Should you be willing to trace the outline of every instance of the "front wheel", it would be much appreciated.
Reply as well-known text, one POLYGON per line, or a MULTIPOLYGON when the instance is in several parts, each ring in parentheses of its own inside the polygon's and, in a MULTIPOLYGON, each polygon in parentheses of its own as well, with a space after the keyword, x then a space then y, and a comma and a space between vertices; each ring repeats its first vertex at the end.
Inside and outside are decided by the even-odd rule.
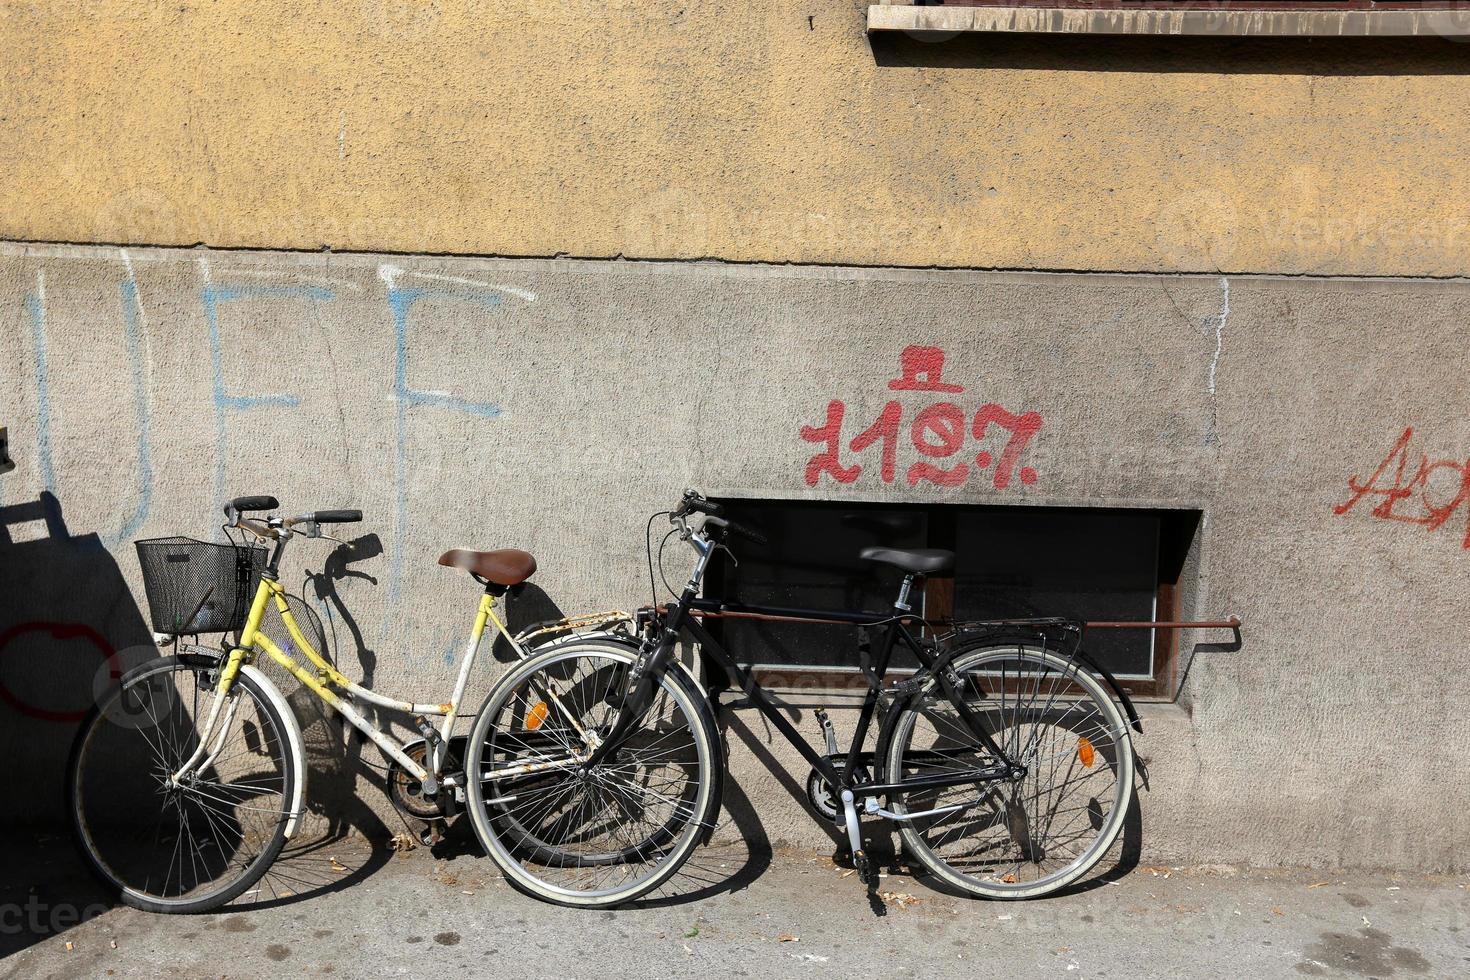
POLYGON ((85 719, 72 750, 66 791, 77 840, 94 873, 128 905, 158 913, 206 912, 240 896, 266 872, 284 844, 298 772, 284 718, 273 699, 247 672, 238 675, 222 706, 212 733, 206 730, 221 661, 216 657, 182 654, 149 661, 128 672, 85 719), (200 763, 178 783, 170 779, 208 738, 200 763))
MULTIPOLYGON (((973 895, 998 899, 1033 899, 1060 890, 1083 876, 1103 858, 1120 832, 1133 793, 1134 759, 1125 719, 1103 685, 1079 664, 1039 647, 1021 643, 989 644, 959 654, 953 664, 965 704, 1006 756, 1025 767, 1024 778, 961 784, 900 794, 890 805, 894 813, 931 814, 898 823, 907 851, 944 882, 973 895)), ((979 745, 935 679, 898 707, 885 753, 888 782, 984 768, 997 761, 979 745)))
POLYGON ((543 900, 567 906, 608 908, 634 899, 666 883, 694 850, 717 805, 718 744, 707 699, 681 671, 671 667, 660 677, 651 706, 615 753, 589 769, 581 765, 595 742, 611 728, 628 685, 628 672, 638 656, 623 645, 593 641, 563 645, 514 665, 490 692, 470 734, 465 771, 471 821, 482 844, 513 886, 543 900))

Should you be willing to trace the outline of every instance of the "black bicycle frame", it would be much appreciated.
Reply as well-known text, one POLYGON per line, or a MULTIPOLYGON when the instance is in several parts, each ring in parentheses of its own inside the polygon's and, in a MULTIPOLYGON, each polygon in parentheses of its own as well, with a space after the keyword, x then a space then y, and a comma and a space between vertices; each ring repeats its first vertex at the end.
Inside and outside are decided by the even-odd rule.
POLYGON ((896 608, 893 614, 856 613, 727 604, 699 598, 688 588, 678 604, 668 609, 659 633, 645 642, 654 648, 635 670, 618 716, 606 739, 584 765, 593 766, 616 747, 651 703, 655 680, 667 666, 682 631, 701 645, 701 653, 719 665, 763 715, 833 788, 851 790, 856 800, 887 794, 1011 778, 1022 772, 992 738, 964 700, 958 678, 948 666, 948 656, 935 656, 907 629, 909 614, 896 608), (730 611, 862 625, 888 624, 872 671, 863 670, 869 685, 842 771, 813 749, 782 713, 771 695, 758 683, 749 670, 737 663, 690 612, 694 610, 713 613, 730 611), (995 766, 904 780, 898 783, 856 782, 863 746, 881 695, 881 686, 897 644, 907 646, 925 670, 936 677, 952 705, 983 748, 999 762, 995 766))

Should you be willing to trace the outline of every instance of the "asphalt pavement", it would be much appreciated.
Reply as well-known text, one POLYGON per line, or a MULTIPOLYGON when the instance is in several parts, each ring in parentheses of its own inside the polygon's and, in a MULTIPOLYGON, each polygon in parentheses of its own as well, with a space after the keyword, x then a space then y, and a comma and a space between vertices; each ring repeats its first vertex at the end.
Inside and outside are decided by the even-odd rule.
POLYGON ((943 894, 892 864, 873 895, 829 855, 795 851, 757 852, 730 846, 700 850, 673 889, 626 909, 587 912, 545 906, 512 890, 469 842, 452 836, 437 846, 398 851, 353 840, 307 842, 293 847, 257 893, 218 913, 166 917, 106 905, 62 838, 14 839, 0 894, 0 977, 422 977, 455 976, 584 978, 910 976, 935 977, 1470 977, 1470 895, 1465 877, 1326 872, 1321 870, 1137 866, 1051 899, 1021 903, 984 902, 943 894))

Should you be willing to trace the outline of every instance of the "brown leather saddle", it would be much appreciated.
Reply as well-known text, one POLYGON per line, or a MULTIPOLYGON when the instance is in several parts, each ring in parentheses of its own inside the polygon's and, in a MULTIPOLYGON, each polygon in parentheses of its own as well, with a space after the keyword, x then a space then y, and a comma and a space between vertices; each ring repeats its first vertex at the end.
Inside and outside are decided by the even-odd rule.
POLYGON ((505 549, 489 551, 478 551, 463 549, 454 549, 444 553, 438 560, 439 565, 465 570, 485 581, 506 587, 518 585, 531 577, 537 569, 536 559, 530 553, 516 549, 505 549))

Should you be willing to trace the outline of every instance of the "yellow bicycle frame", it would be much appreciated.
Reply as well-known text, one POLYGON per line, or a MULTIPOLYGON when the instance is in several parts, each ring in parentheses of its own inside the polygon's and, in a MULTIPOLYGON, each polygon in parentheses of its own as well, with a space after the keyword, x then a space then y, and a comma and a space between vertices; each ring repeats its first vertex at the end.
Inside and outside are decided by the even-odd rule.
MULTIPOLYGON (((448 702, 420 703, 384 697, 356 683, 337 670, 308 641, 291 612, 283 586, 278 581, 262 577, 237 646, 233 647, 225 660, 216 689, 216 707, 226 699, 243 665, 252 663, 259 652, 265 652, 332 709, 372 740, 381 750, 424 784, 425 792, 435 792, 452 731, 487 623, 492 623, 522 658, 527 654, 494 610, 495 598, 488 591, 482 595, 452 696, 448 702), (426 757, 427 767, 407 755, 401 743, 366 720, 351 702, 359 700, 385 708, 427 716, 443 717, 438 732, 440 737, 426 757), (272 600, 291 637, 290 647, 302 651, 314 671, 280 648, 259 629, 272 600)), ((192 768, 197 758, 185 764, 180 773, 192 768)), ((213 732, 213 716, 205 728, 213 732)), ((201 740, 201 750, 209 740, 201 740)))

